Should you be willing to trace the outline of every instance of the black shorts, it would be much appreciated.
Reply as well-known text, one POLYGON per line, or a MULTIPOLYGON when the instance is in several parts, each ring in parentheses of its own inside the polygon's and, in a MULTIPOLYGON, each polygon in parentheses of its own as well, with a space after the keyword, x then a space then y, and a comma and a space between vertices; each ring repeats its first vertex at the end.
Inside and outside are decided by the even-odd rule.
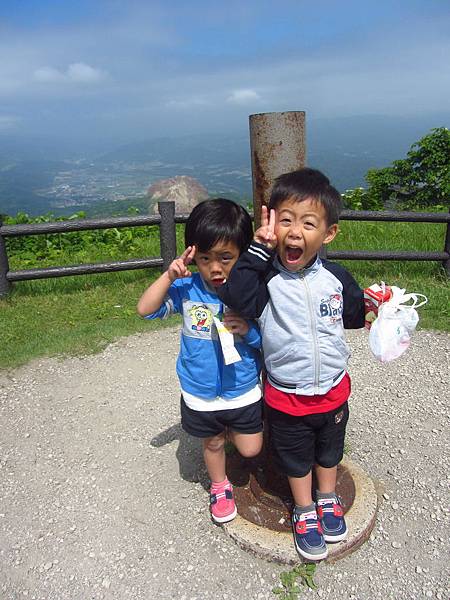
POLYGON ((262 400, 240 408, 211 411, 197 411, 192 409, 187 406, 182 396, 181 399, 181 421, 182 427, 187 433, 196 437, 203 438, 212 437, 218 435, 228 428, 239 433, 252 434, 262 431, 263 427, 263 423, 262 410, 263 404, 262 400))
POLYGON ((349 415, 348 401, 330 412, 303 416, 294 416, 281 412, 266 405, 267 416, 269 428, 270 442, 276 464, 281 471, 288 476, 295 477, 302 477, 308 474, 315 463, 326 468, 335 467, 342 459, 343 455, 346 425, 349 415))

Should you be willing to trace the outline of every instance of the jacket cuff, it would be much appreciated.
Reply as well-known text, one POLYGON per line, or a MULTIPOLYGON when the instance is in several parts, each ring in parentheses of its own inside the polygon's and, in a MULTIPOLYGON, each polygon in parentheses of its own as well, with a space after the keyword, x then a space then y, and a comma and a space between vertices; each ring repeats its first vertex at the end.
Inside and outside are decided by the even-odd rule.
POLYGON ((250 346, 258 348, 261 346, 261 336, 258 327, 252 322, 247 321, 249 328, 247 334, 243 338, 246 343, 250 346))
POLYGON ((255 241, 252 241, 247 251, 252 255, 265 263, 267 263, 271 260, 275 253, 275 249, 271 249, 266 246, 255 241))

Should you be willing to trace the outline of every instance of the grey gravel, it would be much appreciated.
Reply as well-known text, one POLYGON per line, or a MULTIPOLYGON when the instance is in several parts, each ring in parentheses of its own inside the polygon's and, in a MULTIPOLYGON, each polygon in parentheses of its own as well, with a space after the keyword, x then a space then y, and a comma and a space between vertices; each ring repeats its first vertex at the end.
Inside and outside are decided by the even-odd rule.
MULTIPOLYGON (((198 443, 184 434, 179 425, 179 393, 174 369, 178 343, 176 328, 121 339, 93 357, 36 360, 22 368, 0 373, 0 600, 58 600, 239 599, 275 599, 271 591, 285 567, 256 558, 235 545, 208 517, 206 476, 198 443)), ((353 391, 348 437, 349 455, 375 479, 381 500, 376 525, 369 541, 353 554, 333 564, 319 564, 316 575, 317 592, 304 590, 300 597, 359 600, 449 599, 449 492, 450 476, 448 407, 450 336, 442 333, 418 331, 408 352, 398 360, 384 366, 370 356, 364 330, 348 334, 353 353, 351 368, 353 391)))

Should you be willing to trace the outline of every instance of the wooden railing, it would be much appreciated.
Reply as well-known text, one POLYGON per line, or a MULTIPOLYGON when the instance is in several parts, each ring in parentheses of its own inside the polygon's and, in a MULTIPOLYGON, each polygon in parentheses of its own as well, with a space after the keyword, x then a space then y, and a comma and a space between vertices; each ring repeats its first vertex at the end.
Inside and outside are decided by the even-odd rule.
MULTIPOLYGON (((176 223, 185 223, 189 214, 175 214, 175 203, 163 201, 158 203, 158 215, 153 215, 99 219, 85 219, 34 224, 3 225, 0 220, 0 297, 7 295, 13 282, 28 280, 109 272, 157 267, 165 270, 176 255, 176 223), (160 256, 102 263, 86 264, 17 270, 9 271, 9 262, 5 240, 8 237, 70 232, 100 229, 145 226, 158 225, 160 229, 160 256)), ((446 272, 450 277, 450 213, 440 213, 387 211, 356 211, 344 210, 340 216, 340 220, 439 223, 447 223, 446 233, 442 252, 390 251, 325 251, 321 254, 331 259, 362 260, 438 261, 442 262, 446 272)))

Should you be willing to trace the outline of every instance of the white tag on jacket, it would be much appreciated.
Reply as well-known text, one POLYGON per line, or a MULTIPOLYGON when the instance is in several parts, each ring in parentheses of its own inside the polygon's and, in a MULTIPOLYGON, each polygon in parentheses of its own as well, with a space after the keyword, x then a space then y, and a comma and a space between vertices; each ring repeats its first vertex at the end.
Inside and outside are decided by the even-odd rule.
POLYGON ((241 358, 237 350, 234 345, 234 338, 233 334, 228 331, 224 325, 218 318, 214 316, 213 318, 217 329, 224 357, 224 361, 226 365, 232 364, 241 360, 241 358))

